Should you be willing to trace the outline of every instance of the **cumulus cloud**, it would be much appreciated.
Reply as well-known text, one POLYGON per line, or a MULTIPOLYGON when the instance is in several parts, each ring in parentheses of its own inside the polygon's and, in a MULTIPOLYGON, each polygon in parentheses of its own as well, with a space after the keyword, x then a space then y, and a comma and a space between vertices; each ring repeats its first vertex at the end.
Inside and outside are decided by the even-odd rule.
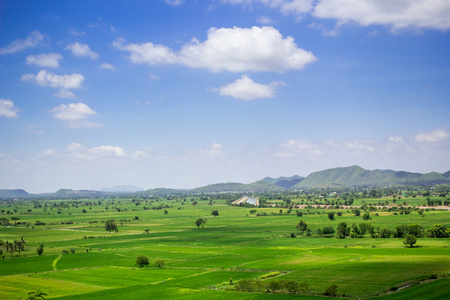
POLYGON ((59 91, 54 94, 54 96, 61 98, 75 98, 75 95, 70 91, 66 89, 60 89, 59 91))
POLYGON ((115 68, 114 66, 109 63, 104 63, 100 65, 100 68, 103 69, 110 70, 114 70, 115 68))
POLYGON ((35 74, 26 74, 22 76, 21 80, 33 82, 41 86, 46 87, 58 88, 69 89, 80 89, 84 78, 81 74, 76 74, 76 73, 68 75, 66 74, 62 75, 58 75, 51 72, 45 70, 41 70, 38 74, 34 75, 35 74))
POLYGON ((234 82, 222 87, 218 89, 219 94, 225 96, 230 96, 238 99, 247 100, 252 100, 260 98, 270 98, 274 97, 275 93, 275 89, 279 82, 273 82, 267 85, 256 83, 250 78, 246 75, 243 75, 242 77, 234 82))
POLYGON ((327 30, 320 25, 316 26, 315 28, 323 29, 324 35, 334 36, 339 33, 338 28, 343 25, 351 23, 362 26, 377 25, 387 26, 393 32, 405 29, 433 29, 446 31, 450 29, 450 1, 444 0, 394 0, 390 1, 370 0, 222 0, 223 3, 249 5, 256 4, 261 4, 277 10, 284 14, 291 14, 301 19, 306 13, 320 19, 335 19, 337 23, 336 27, 332 30, 327 30))
POLYGON ((44 37, 39 31, 35 30, 30 33, 26 39, 17 39, 6 46, 2 48, 0 48, 0 54, 2 55, 14 53, 21 51, 27 48, 31 48, 35 47, 43 42, 44 38, 44 37))
POLYGON ((89 148, 82 144, 76 143, 70 143, 67 148, 68 156, 78 159, 85 160, 94 160, 104 158, 122 158, 127 157, 127 154, 123 148, 117 146, 107 145, 103 145, 89 148))
POLYGON ((28 64, 34 64, 43 67, 58 68, 59 66, 59 61, 63 58, 61 54, 57 53, 50 53, 48 54, 31 55, 26 58, 27 65, 28 64))
POLYGON ((228 71, 232 72, 255 71, 272 71, 281 72, 291 69, 299 70, 304 68, 306 64, 313 62, 317 59, 312 53, 299 48, 292 37, 283 38, 280 32, 272 27, 260 27, 244 28, 235 27, 231 28, 211 28, 208 32, 207 40, 202 42, 194 38, 177 52, 168 47, 151 43, 133 44, 126 44, 122 38, 114 42, 114 46, 119 49, 130 53, 129 59, 135 63, 146 63, 150 65, 178 64, 193 68, 203 68, 215 72, 228 71))
POLYGON ((86 44, 74 43, 65 47, 65 50, 69 50, 73 53, 72 54, 78 57, 88 57, 92 59, 97 59, 99 56, 96 52, 92 51, 88 45, 86 44))
POLYGON ((389 27, 394 31, 407 28, 426 28, 442 30, 446 30, 450 29, 450 2, 443 0, 420 0, 412 1, 406 0, 390 1, 368 0, 321 0, 314 6, 313 16, 320 18, 332 19, 336 19, 342 23, 354 22, 362 26, 377 25, 384 25, 389 27))
POLYGON ((449 140, 450 138, 450 130, 447 128, 439 128, 426 133, 421 133, 417 134, 414 138, 414 141, 422 143, 423 142, 427 143, 427 142, 431 143, 449 140))
POLYGON ((14 107, 14 102, 8 99, 0 98, 0 117, 13 118, 17 118, 18 116, 17 111, 19 110, 18 109, 14 107))
POLYGON ((66 121, 69 127, 76 128, 95 128, 103 126, 98 123, 85 120, 89 117, 98 114, 87 105, 83 103, 71 103, 67 105, 62 104, 52 109, 50 112, 54 118, 61 120, 66 121))

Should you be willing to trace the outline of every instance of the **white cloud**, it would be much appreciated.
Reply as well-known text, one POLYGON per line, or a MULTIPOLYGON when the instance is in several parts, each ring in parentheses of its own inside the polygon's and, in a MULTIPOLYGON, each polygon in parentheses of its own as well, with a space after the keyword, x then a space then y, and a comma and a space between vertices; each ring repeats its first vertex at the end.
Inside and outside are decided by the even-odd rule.
POLYGON ((274 23, 274 22, 271 18, 264 16, 262 16, 257 19, 257 22, 263 25, 268 25, 274 23))
POLYGON ((450 140, 450 130, 447 128, 438 128, 440 129, 433 130, 429 132, 425 133, 421 133, 417 134, 414 138, 414 141, 419 142, 432 142, 430 143, 443 141, 450 140))
POLYGON ((185 0, 165 0, 166 3, 173 6, 179 6, 183 4, 184 4, 185 0))
POLYGON ((246 75, 243 75, 241 78, 232 83, 222 87, 218 89, 219 93, 224 96, 229 96, 240 99, 245 100, 252 100, 260 98, 270 98, 274 97, 275 93, 275 87, 280 84, 277 82, 273 82, 267 85, 256 83, 246 75))
POLYGON ((303 69, 305 65, 316 60, 313 54, 298 47, 292 37, 283 38, 280 32, 272 27, 260 27, 244 28, 234 27, 232 28, 211 28, 208 32, 208 37, 206 41, 202 42, 194 38, 177 52, 163 45, 156 45, 152 43, 134 44, 125 44, 123 39, 116 40, 113 45, 118 49, 130 52, 129 59, 135 63, 146 63, 151 65, 170 64, 178 64, 193 68, 203 68, 215 72, 225 71, 240 72, 251 70, 256 71, 272 71, 281 72, 291 69, 303 69))
POLYGON ((43 42, 44 38, 44 37, 39 31, 35 30, 35 31, 31 32, 26 39, 18 39, 12 42, 8 45, 6 47, 0 48, 0 54, 2 55, 9 54, 21 51, 27 48, 31 48, 35 47, 43 42))
POLYGON ((26 81, 34 82, 41 86, 46 87, 58 88, 69 89, 77 89, 81 88, 81 85, 84 79, 84 77, 80 74, 76 74, 76 73, 68 75, 67 74, 61 75, 57 75, 53 73, 49 72, 45 70, 41 70, 37 75, 31 74, 26 74, 22 76, 21 80, 26 81))
POLYGON ((115 67, 109 63, 104 63, 100 65, 100 68, 103 69, 111 70, 115 70, 115 67))
POLYGON ((48 150, 44 150, 42 153, 43 155, 48 156, 52 156, 56 155, 56 152, 52 149, 46 149, 48 150))
POLYGON ((395 143, 400 143, 404 141, 403 137, 389 137, 388 140, 395 143))
POLYGON ((13 101, 7 99, 1 98, 0 99, 0 117, 13 118, 17 118, 18 116, 17 111, 19 110, 18 109, 14 107, 14 105, 13 101))
POLYGON ((392 32, 404 29, 433 29, 446 31, 450 29, 450 1, 444 0, 387 0, 383 1, 379 0, 221 0, 224 3, 248 5, 257 4, 262 4, 277 10, 284 14, 292 14, 301 19, 305 14, 309 14, 316 18, 325 19, 334 19, 338 21, 335 29, 327 31, 330 36, 339 33, 337 29, 342 25, 351 23, 363 26, 376 25, 388 26, 392 32))
POLYGON ((55 68, 59 67, 59 61, 63 58, 61 54, 57 53, 51 53, 47 54, 31 55, 26 58, 27 64, 33 64, 37 65, 41 67, 46 67, 55 68))
POLYGON ((295 15, 300 16, 308 12, 313 8, 312 4, 314 0, 222 0, 224 3, 248 5, 257 4, 262 4, 278 10, 285 15, 290 13, 295 15))
POLYGON ((320 18, 335 19, 342 23, 354 22, 362 26, 377 25, 382 25, 390 27, 392 31, 408 28, 425 28, 443 30, 450 30, 450 2, 445 0, 417 0, 413 1, 407 0, 386 1, 372 0, 321 0, 314 6, 313 16, 320 18))
POLYGON ((29 128, 29 132, 35 134, 41 135, 45 133, 44 132, 36 129, 34 126, 30 125, 27 127, 29 128))
POLYGON ((83 103, 71 103, 67 105, 62 104, 54 108, 50 111, 54 118, 65 121, 69 127, 74 128, 95 128, 102 127, 102 125, 98 123, 85 120, 90 116, 98 114, 87 105, 83 103))
POLYGON ((76 159, 85 160, 95 160, 103 158, 123 158, 127 157, 127 154, 123 148, 117 146, 107 145, 103 145, 95 147, 88 148, 84 145, 77 143, 70 143, 67 148, 68 156, 76 159))
POLYGON ((53 117, 58 119, 65 120, 77 120, 84 119, 91 115, 95 115, 96 113, 95 111, 90 108, 90 107, 83 103, 71 103, 67 105, 63 104, 62 104, 54 108, 49 112, 53 114, 53 117))
POLYGON ((75 95, 70 91, 66 89, 60 89, 59 91, 54 94, 54 96, 61 98, 75 98, 75 95))
POLYGON ((65 47, 65 50, 69 50, 71 51, 73 55, 80 57, 86 56, 91 58, 92 59, 97 59, 99 56, 96 52, 92 51, 88 45, 86 44, 74 43, 65 47))
POLYGON ((85 32, 78 31, 72 28, 70 29, 69 30, 70 34, 72 34, 74 36, 83 36, 87 33, 85 32))

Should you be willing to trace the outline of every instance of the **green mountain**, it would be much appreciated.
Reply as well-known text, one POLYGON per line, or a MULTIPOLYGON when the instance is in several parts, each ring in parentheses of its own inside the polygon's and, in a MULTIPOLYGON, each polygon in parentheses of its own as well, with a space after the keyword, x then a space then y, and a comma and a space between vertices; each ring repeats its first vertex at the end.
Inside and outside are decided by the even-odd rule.
POLYGON ((209 185, 202 187, 196 188, 188 192, 193 193, 215 193, 234 192, 241 193, 241 192, 245 193, 256 192, 273 192, 282 191, 283 188, 273 184, 267 182, 262 180, 256 182, 248 184, 236 183, 221 183, 209 185))
POLYGON ((262 180, 274 185, 287 189, 290 189, 295 185, 304 179, 305 178, 297 175, 293 175, 295 176, 287 177, 281 177, 275 178, 267 177, 263 179, 262 180))
POLYGON ((425 185, 446 183, 450 183, 450 177, 447 177, 442 174, 434 172, 424 174, 401 171, 385 170, 366 170, 358 166, 335 168, 312 173, 303 180, 294 186, 293 189, 310 188, 340 187, 369 186, 402 185, 425 185))

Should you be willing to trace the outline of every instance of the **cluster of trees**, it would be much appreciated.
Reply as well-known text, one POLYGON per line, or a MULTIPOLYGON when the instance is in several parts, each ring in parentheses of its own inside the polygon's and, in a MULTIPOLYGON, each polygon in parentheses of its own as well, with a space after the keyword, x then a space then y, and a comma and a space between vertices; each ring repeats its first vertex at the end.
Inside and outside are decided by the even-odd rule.
MULTIPOLYGON (((141 255, 136 258, 136 265, 138 265, 140 269, 141 268, 145 266, 150 264, 150 262, 147 256, 141 255)), ((159 268, 163 268, 163 267, 165 264, 165 260, 162 259, 158 259, 154 261, 154 264, 159 268)))
MULTIPOLYGON (((371 223, 364 222, 359 224, 353 223, 349 227, 346 222, 340 222, 335 230, 332 226, 317 229, 316 233, 320 237, 332 237, 333 235, 337 238, 362 238, 367 233, 373 238, 406 238, 409 234, 417 238, 427 237, 442 238, 446 238, 450 237, 450 229, 448 229, 444 226, 436 223, 432 228, 425 230, 420 224, 398 225, 392 231, 390 228, 386 227, 381 228, 372 226, 371 223)), ((312 231, 311 231, 305 221, 300 220, 296 226, 296 229, 302 234, 306 232, 308 237, 312 231)))
MULTIPOLYGON (((20 255, 20 252, 25 250, 25 246, 26 242, 23 238, 19 239, 21 240, 7 241, 0 240, 0 247, 4 248, 6 251, 11 253, 11 257, 13 254, 13 252, 17 251, 20 255)), ((3 250, 0 249, 0 255, 3 254, 3 250)))
MULTIPOLYGON (((237 282, 234 286, 234 290, 238 291, 249 292, 263 292, 272 293, 277 292, 295 294, 301 294, 309 292, 310 288, 308 284, 304 283, 300 283, 296 281, 290 280, 280 280, 264 281, 260 279, 242 279, 237 282)), ((229 281, 232 283, 232 280, 229 281)))

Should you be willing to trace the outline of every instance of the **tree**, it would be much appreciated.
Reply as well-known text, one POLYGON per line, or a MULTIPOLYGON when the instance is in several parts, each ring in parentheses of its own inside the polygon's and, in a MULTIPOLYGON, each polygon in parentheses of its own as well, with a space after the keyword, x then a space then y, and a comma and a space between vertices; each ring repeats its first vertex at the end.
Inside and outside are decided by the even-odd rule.
POLYGON ((413 235, 417 238, 423 237, 424 235, 424 230, 422 226, 418 224, 409 224, 408 227, 408 233, 413 235))
POLYGON ((427 236, 430 237, 441 238, 445 238, 450 236, 450 231, 444 226, 439 224, 435 224, 433 227, 427 230, 427 236))
POLYGON ((29 300, 33 300, 46 299, 43 297, 48 295, 47 294, 42 292, 43 291, 38 290, 34 290, 36 291, 33 291, 27 294, 30 296, 26 299, 29 300))
POLYGON ((328 287, 327 287, 322 295, 336 297, 337 295, 337 290, 338 286, 336 285, 332 285, 328 287))
POLYGON ((328 217, 331 221, 334 220, 334 212, 329 212, 328 215, 328 217))
POLYGON ((361 233, 357 225, 355 224, 357 223, 353 223, 351 226, 350 233, 350 237, 353 238, 358 238, 362 237, 361 233))
POLYGON ((203 229, 204 225, 207 221, 208 220, 200 218, 196 220, 195 223, 198 228, 199 228, 201 225, 203 229))
POLYGON ((367 213, 363 214, 363 218, 362 216, 363 220, 365 220, 366 221, 370 219, 370 213, 369 212, 365 212, 367 213))
POLYGON ((44 245, 42 242, 39 247, 36 249, 36 253, 40 256, 43 254, 44 250, 44 245))
POLYGON ((14 225, 15 226, 16 225, 18 220, 20 220, 20 218, 15 216, 14 216, 10 218, 12 219, 11 220, 15 222, 14 225))
POLYGON ((305 232, 307 228, 307 223, 305 221, 301 220, 300 220, 296 227, 298 231, 299 230, 301 232, 305 232))
POLYGON ((155 261, 155 265, 159 268, 162 268, 164 266, 165 262, 165 260, 161 259, 159 259, 155 261))
POLYGON ((214 216, 219 216, 219 214, 218 210, 213 210, 211 214, 214 216))
POLYGON ((417 240, 415 236, 411 234, 407 234, 405 240, 402 242, 406 245, 409 245, 409 247, 413 247, 414 244, 416 244, 417 240))
POLYGON ((357 207, 354 211, 354 215, 356 216, 360 216, 360 212, 361 213, 359 209, 357 207))
POLYGON ((110 219, 105 222, 105 230, 109 232, 110 233, 111 231, 118 232, 118 229, 116 221, 114 219, 110 219))
POLYGON ((392 232, 388 227, 383 227, 381 231, 380 232, 380 238, 389 238, 391 236, 392 232))
POLYGON ((136 258, 136 265, 140 266, 138 267, 141 268, 145 266, 145 265, 149 265, 149 261, 147 257, 143 255, 141 255, 136 258))
POLYGON ((349 234, 350 228, 348 228, 346 223, 345 222, 341 222, 340 224, 339 222, 336 232, 336 238, 338 238, 342 239, 348 236, 349 234))

